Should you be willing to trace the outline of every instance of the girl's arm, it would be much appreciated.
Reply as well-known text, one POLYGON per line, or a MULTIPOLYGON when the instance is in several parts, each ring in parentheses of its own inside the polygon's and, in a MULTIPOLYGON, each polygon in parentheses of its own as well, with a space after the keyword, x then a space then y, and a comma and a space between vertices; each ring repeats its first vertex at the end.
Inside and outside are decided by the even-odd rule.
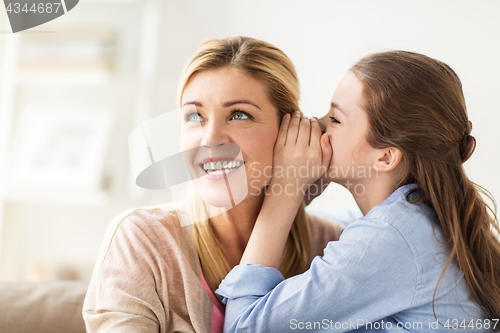
POLYGON ((259 264, 270 267, 279 268, 281 263, 282 255, 289 232, 295 216, 309 185, 323 175, 329 166, 332 155, 332 150, 326 134, 322 136, 321 130, 316 119, 301 118, 300 113, 296 111, 293 116, 285 115, 283 119, 274 149, 273 170, 273 177, 268 187, 265 199, 240 264, 259 264))
MULTIPOLYGON (((258 265, 237 265, 224 279, 216 292, 226 304, 224 332, 285 332, 310 328, 306 331, 345 332, 363 328, 368 322, 387 321, 391 315, 410 308, 416 299, 418 270, 412 251, 400 233, 390 224, 364 218, 345 228, 339 241, 329 243, 325 249, 323 257, 316 257, 312 262, 310 269, 304 273, 285 280, 277 269, 258 265)), ((424 328, 428 328, 428 317, 422 323, 424 328)), ((392 328, 396 327, 397 323, 393 321, 392 328)), ((267 241, 273 242, 270 236, 267 241)))

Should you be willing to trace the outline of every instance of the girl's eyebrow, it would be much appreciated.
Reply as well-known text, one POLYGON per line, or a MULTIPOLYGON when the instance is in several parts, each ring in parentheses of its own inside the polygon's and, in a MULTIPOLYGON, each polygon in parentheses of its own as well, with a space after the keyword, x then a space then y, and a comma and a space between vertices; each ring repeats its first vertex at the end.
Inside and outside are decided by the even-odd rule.
POLYGON ((336 109, 343 113, 346 117, 347 116, 347 112, 345 112, 341 107, 340 109, 339 105, 333 102, 331 102, 331 107, 336 109))

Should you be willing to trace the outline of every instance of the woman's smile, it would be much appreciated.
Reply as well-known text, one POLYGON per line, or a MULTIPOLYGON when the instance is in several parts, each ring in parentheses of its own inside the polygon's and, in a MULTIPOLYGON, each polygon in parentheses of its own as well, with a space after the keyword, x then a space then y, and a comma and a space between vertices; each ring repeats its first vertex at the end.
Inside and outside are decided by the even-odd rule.
POLYGON ((209 158, 202 161, 199 165, 202 170, 206 173, 206 178, 212 180, 220 180, 232 176, 240 167, 244 165, 244 161, 240 160, 234 160, 230 158, 226 157, 216 157, 214 158, 209 158))

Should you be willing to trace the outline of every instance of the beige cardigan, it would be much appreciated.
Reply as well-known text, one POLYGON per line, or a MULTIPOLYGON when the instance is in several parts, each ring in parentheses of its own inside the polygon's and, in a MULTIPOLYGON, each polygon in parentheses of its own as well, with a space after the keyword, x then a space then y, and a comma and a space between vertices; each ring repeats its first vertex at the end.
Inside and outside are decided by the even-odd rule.
MULTIPOLYGON (((97 261, 83 307, 83 315, 88 332, 210 332, 213 302, 201 283, 199 260, 193 237, 193 226, 180 226, 176 211, 171 204, 153 209, 138 209, 125 212, 113 219, 109 227, 97 261)), ((338 240, 342 227, 319 217, 308 215, 311 228, 313 256, 323 255, 323 250, 329 241, 338 240)))

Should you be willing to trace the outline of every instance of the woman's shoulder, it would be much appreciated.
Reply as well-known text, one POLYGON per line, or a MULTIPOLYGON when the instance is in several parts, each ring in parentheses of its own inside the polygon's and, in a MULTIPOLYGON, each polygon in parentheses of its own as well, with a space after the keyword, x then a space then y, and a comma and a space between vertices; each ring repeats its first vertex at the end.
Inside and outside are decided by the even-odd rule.
POLYGON ((164 229, 168 232, 174 235, 178 234, 182 228, 180 222, 180 216, 185 214, 182 207, 179 203, 174 202, 162 205, 155 206, 139 207, 126 210, 116 215, 111 221, 108 227, 108 233, 115 234, 119 232, 135 233, 139 232, 147 235, 152 232, 156 232, 158 228, 164 229))
POLYGON ((167 331, 168 327, 178 327, 185 331, 205 331, 198 329, 191 329, 191 325, 198 328, 206 326, 207 317, 212 305, 208 295, 204 296, 200 276, 200 269, 198 257, 191 226, 182 227, 178 218, 185 212, 175 203, 151 207, 143 207, 126 210, 115 216, 110 223, 95 265, 84 307, 84 314, 86 321, 96 326, 102 321, 125 323, 124 318, 131 317, 126 324, 131 326, 140 324, 143 329, 147 325, 159 325, 161 331, 167 331), (109 311, 99 312, 107 306, 109 311), (180 315, 172 317, 172 313, 180 315))
POLYGON ((306 212, 307 219, 309 223, 310 227, 312 233, 317 234, 325 234, 334 235, 332 236, 336 241, 343 230, 345 226, 344 224, 338 222, 333 219, 318 215, 306 212))
POLYGON ((307 219, 309 223, 309 227, 311 232, 311 236, 313 251, 312 256, 323 255, 323 250, 330 241, 337 241, 345 226, 340 223, 328 218, 306 212, 307 219))
POLYGON ((182 226, 180 221, 187 215, 182 205, 175 202, 162 205, 136 208, 126 210, 120 213, 113 218, 108 226, 101 251, 101 255, 103 262, 112 248, 119 247, 126 251, 131 250, 145 254, 150 253, 183 253, 194 257, 195 251, 192 226, 182 226))

